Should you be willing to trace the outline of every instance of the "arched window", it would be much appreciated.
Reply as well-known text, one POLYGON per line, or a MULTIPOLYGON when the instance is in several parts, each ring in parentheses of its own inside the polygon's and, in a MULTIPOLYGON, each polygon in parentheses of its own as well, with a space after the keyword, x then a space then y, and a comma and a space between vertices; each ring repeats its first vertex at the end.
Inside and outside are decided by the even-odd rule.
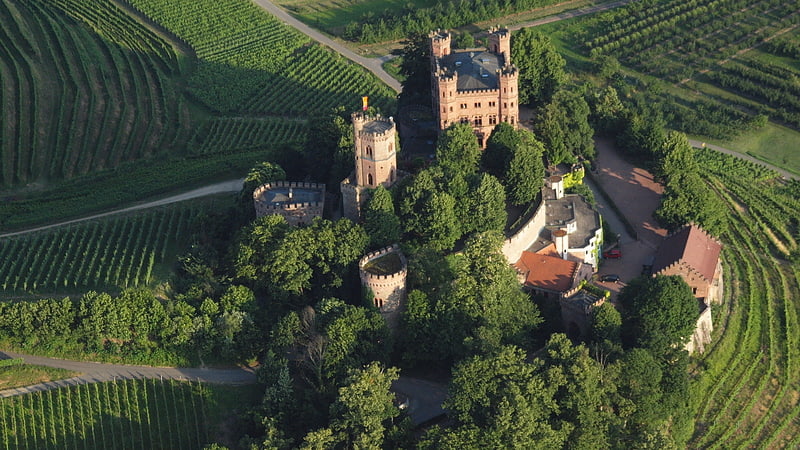
POLYGON ((372 174, 368 174, 368 185, 372 186, 373 184, 373 178, 372 174))
POLYGON ((372 157, 373 154, 371 146, 367 146, 366 151, 366 153, 368 157, 372 157))
POLYGON ((389 143, 388 147, 388 151, 391 152, 394 150, 393 147, 393 143, 389 143))

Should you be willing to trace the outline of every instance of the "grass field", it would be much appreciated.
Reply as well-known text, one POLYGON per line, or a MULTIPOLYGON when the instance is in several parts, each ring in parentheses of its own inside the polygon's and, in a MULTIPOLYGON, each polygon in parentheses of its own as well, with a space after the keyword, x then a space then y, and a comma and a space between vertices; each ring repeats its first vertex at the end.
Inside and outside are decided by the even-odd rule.
POLYGON ((6 367, 0 367, 0 390, 32 385, 55 380, 70 378, 79 375, 78 373, 62 369, 31 365, 26 364, 6 367))

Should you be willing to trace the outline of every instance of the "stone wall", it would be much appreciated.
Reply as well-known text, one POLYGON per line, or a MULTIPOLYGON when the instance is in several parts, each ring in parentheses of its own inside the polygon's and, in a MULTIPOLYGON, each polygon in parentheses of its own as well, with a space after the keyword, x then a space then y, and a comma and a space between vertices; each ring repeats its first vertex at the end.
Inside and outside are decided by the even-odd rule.
POLYGON ((546 224, 546 206, 543 200, 529 221, 513 235, 505 240, 502 248, 502 252, 510 264, 516 263, 522 254, 532 243, 538 239, 546 224))
POLYGON ((697 320, 695 330, 685 348, 690 354, 696 352, 703 353, 707 344, 711 343, 711 336, 713 329, 711 310, 710 306, 706 306, 697 320))

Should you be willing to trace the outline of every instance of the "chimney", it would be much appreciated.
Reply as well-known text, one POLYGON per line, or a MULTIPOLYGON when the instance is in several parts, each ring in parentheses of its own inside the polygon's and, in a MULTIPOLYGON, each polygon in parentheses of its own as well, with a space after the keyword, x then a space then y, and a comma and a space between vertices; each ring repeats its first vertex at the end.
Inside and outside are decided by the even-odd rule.
POLYGON ((562 259, 567 259, 568 239, 568 235, 566 231, 562 229, 558 229, 551 232, 551 238, 554 243, 556 247, 556 250, 562 259))
POLYGON ((288 198, 291 199, 293 198, 293 189, 290 187, 288 191, 288 198))
POLYGON ((563 179, 561 176, 555 175, 548 178, 548 184, 550 188, 554 190, 555 194, 555 199, 560 199, 564 197, 563 179))

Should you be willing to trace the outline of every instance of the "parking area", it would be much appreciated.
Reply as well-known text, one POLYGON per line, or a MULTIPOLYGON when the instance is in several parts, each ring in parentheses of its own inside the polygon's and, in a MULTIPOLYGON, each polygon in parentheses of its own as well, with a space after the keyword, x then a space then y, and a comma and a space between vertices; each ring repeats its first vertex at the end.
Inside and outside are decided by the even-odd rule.
MULTIPOLYGON (((620 156, 610 140, 598 139, 596 143, 598 150, 598 157, 595 162, 597 170, 594 177, 597 182, 612 199, 617 207, 635 229, 637 236, 630 236, 625 230, 617 214, 605 201, 599 193, 594 193, 598 203, 598 209, 603 217, 620 236, 618 248, 622 257, 603 259, 600 263, 596 284, 611 291, 613 302, 624 284, 641 274, 643 265, 650 263, 659 244, 667 234, 666 230, 659 226, 653 215, 659 205, 663 187, 654 181, 650 173, 627 162, 620 156), (600 276, 614 274, 620 277, 620 282, 600 282, 600 276)), ((596 186, 590 181, 586 183, 596 191, 596 186)))

